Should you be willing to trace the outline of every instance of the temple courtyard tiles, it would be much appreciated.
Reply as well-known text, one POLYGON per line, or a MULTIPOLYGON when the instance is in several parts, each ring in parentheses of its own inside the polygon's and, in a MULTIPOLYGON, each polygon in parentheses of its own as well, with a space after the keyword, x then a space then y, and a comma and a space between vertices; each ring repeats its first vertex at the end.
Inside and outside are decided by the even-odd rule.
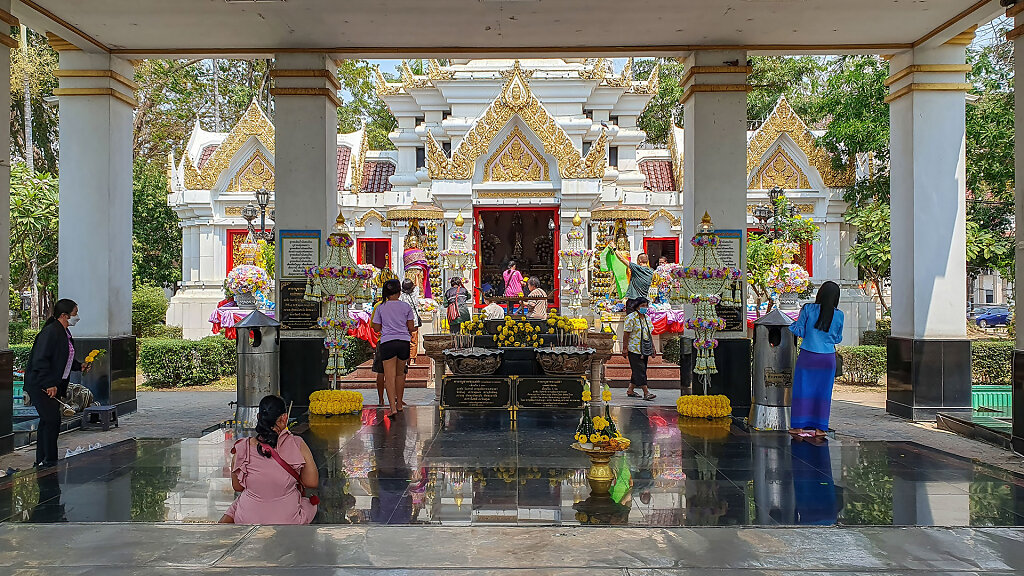
MULTIPOLYGON (((443 411, 427 406, 412 406, 399 418, 387 423, 376 410, 298 425, 321 470, 320 507, 315 523, 450 526, 572 526, 613 524, 628 527, 877 526, 1003 527, 1024 526, 1024 476, 909 442, 873 442, 832 439, 820 446, 791 440, 785 433, 754 434, 708 421, 679 418, 671 407, 613 408, 612 414, 632 444, 628 452, 611 460, 616 481, 611 500, 592 497, 586 479, 587 457, 569 448, 579 413, 519 410, 514 419, 507 411, 443 411)), ((216 522, 233 499, 228 462, 237 431, 221 428, 201 438, 127 440, 66 459, 53 469, 24 471, 0 480, 0 519, 8 523, 94 522, 216 522)))

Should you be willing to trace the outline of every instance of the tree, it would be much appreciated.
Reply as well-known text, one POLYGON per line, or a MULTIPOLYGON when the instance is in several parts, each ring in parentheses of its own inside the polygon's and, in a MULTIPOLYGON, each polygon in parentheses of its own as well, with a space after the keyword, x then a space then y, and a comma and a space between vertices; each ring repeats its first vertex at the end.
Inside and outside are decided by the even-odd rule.
MULTIPOLYGON (((365 123, 369 148, 377 150, 395 149, 388 136, 397 126, 397 122, 384 101, 377 97, 373 80, 374 76, 374 68, 365 60, 344 60, 339 63, 337 75, 344 91, 348 93, 348 98, 338 110, 339 131, 343 133, 358 131, 365 123)), ((422 67, 422 61, 417 66, 422 67)))
POLYGON ((798 214, 790 215, 788 200, 783 196, 776 200, 776 208, 777 220, 773 222, 774 238, 766 234, 753 233, 748 235, 747 254, 747 272, 748 282, 755 296, 757 314, 760 315, 760 305, 767 301, 769 312, 775 304, 771 285, 775 277, 773 268, 792 263, 793 257, 801 245, 813 243, 820 237, 820 229, 813 221, 798 214))
POLYGON ((133 235, 132 272, 134 286, 175 283, 181 279, 181 262, 182 238, 177 215, 167 204, 167 177, 152 163, 140 159, 135 162, 133 173, 133 235))
POLYGON ((747 78, 752 90, 747 95, 747 119, 758 120, 766 118, 774 108, 780 97, 785 95, 796 113, 808 124, 815 124, 821 115, 816 106, 818 86, 824 67, 823 59, 815 57, 755 56, 751 58, 752 71, 747 78))
POLYGON ((886 172, 889 154, 889 106, 884 100, 889 91, 884 82, 888 76, 888 64, 877 56, 844 56, 837 59, 829 69, 818 106, 819 116, 828 120, 827 132, 819 139, 819 143, 832 154, 834 167, 842 169, 849 160, 863 154, 873 156, 876 165, 886 172))
POLYGON ((58 66, 58 54, 48 45, 45 37, 28 30, 24 47, 11 51, 11 114, 10 118, 11 136, 11 156, 17 160, 26 160, 25 110, 26 80, 32 113, 32 123, 33 161, 35 170, 46 173, 56 173, 58 152, 57 137, 58 123, 57 108, 44 100, 53 97, 53 89, 57 87, 57 78, 54 74, 58 66))
POLYGON ((889 311, 889 307, 883 295, 882 288, 890 276, 891 258, 890 223, 890 207, 887 201, 870 200, 861 204, 852 204, 845 215, 847 222, 857 227, 857 239, 850 249, 847 259, 858 266, 867 279, 874 287, 884 314, 889 311))
POLYGON ((664 146, 668 145, 670 130, 674 123, 681 126, 683 122, 683 106, 680 101, 683 95, 683 90, 680 83, 684 73, 684 66, 673 58, 637 60, 634 64, 634 71, 637 78, 648 79, 656 63, 659 64, 659 92, 651 99, 647 107, 638 119, 638 127, 646 132, 646 143, 655 146, 664 146))
POLYGON ((58 245, 58 204, 59 200, 57 179, 46 173, 30 174, 23 162, 12 165, 10 202, 11 218, 11 282, 20 290, 29 289, 31 293, 31 322, 33 328, 38 328, 44 305, 52 295, 51 288, 56 286, 56 277, 58 245), (39 286, 44 288, 45 299, 40 297, 39 286))

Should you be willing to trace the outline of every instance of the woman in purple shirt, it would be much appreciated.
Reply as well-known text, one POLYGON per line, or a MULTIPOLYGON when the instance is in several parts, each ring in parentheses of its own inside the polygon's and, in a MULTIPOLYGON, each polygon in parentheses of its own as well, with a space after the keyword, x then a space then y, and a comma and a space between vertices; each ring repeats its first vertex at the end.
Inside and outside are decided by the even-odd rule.
POLYGON ((384 370, 385 385, 390 407, 389 417, 393 417, 402 412, 402 405, 405 383, 405 366, 410 357, 411 334, 415 329, 415 313, 410 305, 400 299, 401 291, 401 283, 396 278, 385 282, 382 288, 383 301, 375 310, 371 320, 373 330, 381 332, 378 348, 384 370))

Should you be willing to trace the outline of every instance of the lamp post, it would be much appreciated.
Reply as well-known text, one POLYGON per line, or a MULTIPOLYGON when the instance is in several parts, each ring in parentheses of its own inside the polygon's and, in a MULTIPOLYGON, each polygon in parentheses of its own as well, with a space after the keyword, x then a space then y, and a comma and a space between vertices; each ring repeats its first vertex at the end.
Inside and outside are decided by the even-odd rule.
MULTIPOLYGON (((752 214, 757 221, 759 228, 768 235, 771 240, 776 240, 779 236, 779 229, 780 213, 778 200, 785 197, 785 190, 778 186, 774 186, 768 193, 770 203, 759 205, 753 208, 752 214), (771 223, 769 226, 769 219, 771 223)), ((791 205, 787 205, 787 210, 789 217, 795 216, 795 207, 791 205)))
MULTIPOLYGON (((254 193, 259 208, 250 202, 242 209, 241 214, 247 222, 250 235, 254 241, 263 240, 269 244, 274 244, 275 233, 273 229, 266 231, 267 206, 269 206, 270 192, 262 188, 254 193), (258 216, 260 220, 260 226, 259 231, 255 229, 253 223, 258 216)), ((275 210, 271 208, 270 213, 271 220, 274 220, 275 210)))

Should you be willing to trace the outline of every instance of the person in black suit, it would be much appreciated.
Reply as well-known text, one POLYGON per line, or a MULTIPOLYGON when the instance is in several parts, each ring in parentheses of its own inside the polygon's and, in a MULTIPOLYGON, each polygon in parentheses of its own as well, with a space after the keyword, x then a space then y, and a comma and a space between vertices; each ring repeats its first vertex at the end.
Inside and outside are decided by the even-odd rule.
POLYGON ((70 373, 82 370, 82 365, 75 360, 74 341, 68 328, 79 321, 77 304, 69 299, 61 299, 54 304, 52 315, 46 322, 33 343, 25 373, 25 388, 40 417, 37 435, 36 466, 44 467, 56 464, 58 458, 57 443, 61 422, 61 406, 57 398, 66 396, 70 373))

